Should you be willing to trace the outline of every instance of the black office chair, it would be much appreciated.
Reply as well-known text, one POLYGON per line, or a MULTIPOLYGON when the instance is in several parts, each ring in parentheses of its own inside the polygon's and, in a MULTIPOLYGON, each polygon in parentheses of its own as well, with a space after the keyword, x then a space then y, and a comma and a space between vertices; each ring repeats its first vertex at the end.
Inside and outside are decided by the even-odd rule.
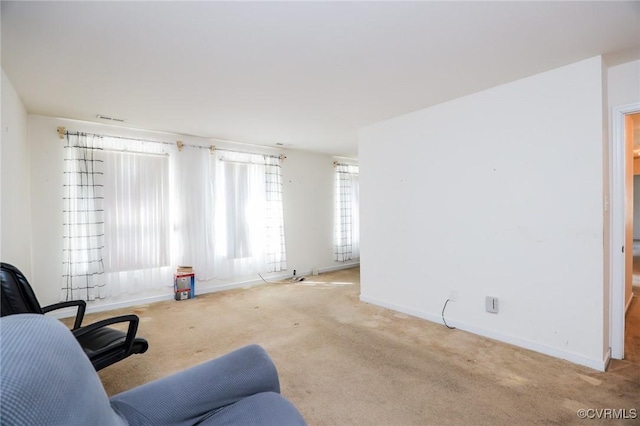
POLYGON ((29 313, 36 314, 44 314, 60 308, 77 307, 75 322, 71 330, 96 370, 97 371, 134 354, 145 353, 148 348, 148 342, 144 339, 136 336, 139 320, 136 315, 129 315, 119 316, 103 320, 83 327, 82 323, 86 307, 86 302, 81 300, 56 303, 42 308, 26 278, 15 266, 5 263, 0 264, 1 300, 1 307, 0 316, 29 313), (112 324, 129 322, 127 333, 107 326, 112 324))

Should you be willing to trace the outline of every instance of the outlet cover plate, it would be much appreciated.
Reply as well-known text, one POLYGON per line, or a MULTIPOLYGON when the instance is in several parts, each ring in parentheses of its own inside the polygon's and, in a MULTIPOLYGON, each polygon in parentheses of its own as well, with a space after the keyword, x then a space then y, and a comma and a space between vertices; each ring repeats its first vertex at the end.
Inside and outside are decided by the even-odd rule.
POLYGON ((487 296, 485 300, 486 311, 490 313, 498 313, 499 311, 499 301, 497 297, 495 297, 487 296))

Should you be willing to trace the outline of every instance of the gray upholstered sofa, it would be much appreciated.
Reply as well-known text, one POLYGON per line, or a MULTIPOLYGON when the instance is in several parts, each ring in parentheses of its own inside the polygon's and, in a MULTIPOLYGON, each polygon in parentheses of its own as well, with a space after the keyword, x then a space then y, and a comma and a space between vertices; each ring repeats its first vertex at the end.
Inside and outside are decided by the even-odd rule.
POLYGON ((206 425, 231 424, 254 425, 304 425, 304 420, 294 406, 280 395, 278 377, 274 364, 263 349, 255 345, 244 347, 221 357, 108 398, 97 373, 71 332, 59 321, 42 315, 22 314, 0 318, 0 358, 1 362, 0 403, 0 418, 2 425, 206 425))

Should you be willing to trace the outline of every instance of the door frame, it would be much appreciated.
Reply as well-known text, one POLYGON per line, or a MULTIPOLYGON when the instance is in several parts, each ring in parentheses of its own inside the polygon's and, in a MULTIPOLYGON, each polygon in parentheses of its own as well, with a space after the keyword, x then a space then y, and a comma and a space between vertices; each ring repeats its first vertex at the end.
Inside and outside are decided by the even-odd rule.
MULTIPOLYGON (((611 114, 612 136, 612 141, 610 153, 610 239, 609 255, 610 269, 610 316, 609 320, 610 326, 610 338, 611 358, 618 359, 624 359, 625 315, 625 257, 622 249, 625 244, 626 169, 625 164, 627 155, 625 141, 625 116, 640 112, 640 102, 622 106, 614 107, 611 114)), ((626 247, 625 250, 633 249, 633 247, 626 247)))

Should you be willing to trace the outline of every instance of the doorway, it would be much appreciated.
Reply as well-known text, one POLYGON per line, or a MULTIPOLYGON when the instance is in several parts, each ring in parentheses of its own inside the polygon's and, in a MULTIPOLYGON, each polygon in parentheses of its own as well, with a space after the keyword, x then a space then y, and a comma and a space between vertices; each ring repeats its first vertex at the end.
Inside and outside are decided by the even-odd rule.
POLYGON ((636 309, 632 292, 633 256, 633 140, 627 140, 624 136, 629 135, 632 139, 633 127, 628 120, 629 116, 640 112, 640 102, 632 104, 613 108, 611 117, 612 131, 612 139, 609 164, 610 170, 610 199, 605 199, 605 217, 609 211, 608 243, 609 297, 609 327, 610 357, 614 359, 624 359, 626 353, 637 347, 637 342, 629 341, 629 351, 625 350, 625 336, 631 339, 639 333, 633 329, 634 323, 630 323, 630 329, 626 330, 626 320, 628 316, 633 322, 634 315, 627 315, 627 308, 636 309))
POLYGON ((627 203, 630 207, 626 212, 631 215, 631 230, 627 229, 627 233, 632 237, 630 254, 631 260, 625 275, 625 325, 624 348, 624 359, 640 364, 640 113, 634 113, 625 115, 625 144, 628 158, 630 158, 632 178, 630 182, 631 188, 628 192, 627 203))

